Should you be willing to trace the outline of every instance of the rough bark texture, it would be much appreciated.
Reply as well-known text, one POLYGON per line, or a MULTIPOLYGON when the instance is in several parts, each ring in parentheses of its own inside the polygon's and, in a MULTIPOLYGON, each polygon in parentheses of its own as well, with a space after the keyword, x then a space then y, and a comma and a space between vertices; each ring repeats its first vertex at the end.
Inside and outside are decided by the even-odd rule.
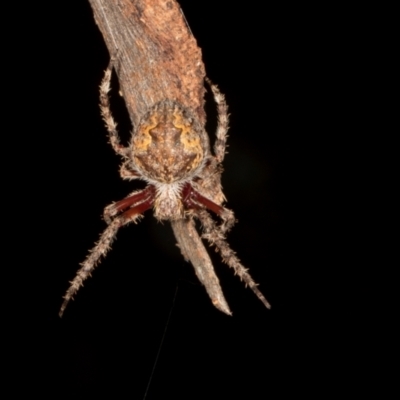
POLYGON ((157 102, 164 99, 172 99, 193 110, 198 116, 201 123, 205 123, 204 102, 204 85, 205 69, 201 57, 201 51, 197 46, 196 41, 186 23, 178 3, 173 0, 89 0, 94 12, 94 16, 111 55, 115 55, 118 60, 117 71, 122 91, 133 125, 137 125, 139 118, 152 106, 157 102))
MULTIPOLYGON (((136 126, 141 117, 156 103, 165 99, 175 100, 193 111, 203 125, 206 121, 204 109, 204 85, 205 69, 201 57, 201 51, 197 46, 196 41, 186 23, 178 3, 174 0, 89 0, 93 10, 95 19, 111 55, 117 58, 116 68, 122 93, 133 125, 136 126)), ((232 315, 224 297, 212 264, 205 248, 196 230, 192 219, 184 219, 172 222, 173 230, 184 257, 193 264, 196 274, 205 287, 214 305, 225 314, 232 315)))
POLYGON ((211 300, 215 307, 226 314, 231 315, 231 312, 222 292, 220 285, 210 258, 195 228, 194 221, 191 219, 181 219, 183 220, 172 221, 172 227, 182 253, 184 257, 192 262, 196 274, 201 283, 204 285, 211 300))

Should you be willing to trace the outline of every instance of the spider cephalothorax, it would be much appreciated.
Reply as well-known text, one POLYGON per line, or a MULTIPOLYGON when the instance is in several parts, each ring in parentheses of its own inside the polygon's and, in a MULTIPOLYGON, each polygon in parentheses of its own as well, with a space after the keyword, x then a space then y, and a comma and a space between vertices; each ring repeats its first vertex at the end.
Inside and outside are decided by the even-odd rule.
POLYGON ((91 251, 67 291, 60 312, 61 316, 69 301, 91 273, 102 256, 106 254, 119 228, 139 218, 146 210, 153 208, 155 217, 160 220, 176 220, 197 217, 202 224, 204 232, 203 236, 220 251, 223 259, 256 294, 266 307, 271 307, 225 240, 225 235, 235 222, 234 213, 221 205, 225 200, 220 183, 221 173, 220 164, 224 158, 228 125, 227 107, 224 97, 215 85, 210 84, 218 109, 218 125, 214 147, 214 155, 211 153, 208 136, 204 128, 194 114, 176 101, 169 99, 159 102, 149 109, 140 119, 128 147, 124 147, 120 142, 116 126, 110 111, 108 93, 110 89, 110 82, 114 59, 111 59, 100 88, 101 111, 108 130, 112 147, 124 160, 120 172, 124 179, 141 179, 147 182, 147 188, 137 191, 120 201, 107 206, 104 211, 104 218, 108 225, 95 246, 91 251), (208 210, 218 215, 223 222, 218 227, 209 214, 208 210))

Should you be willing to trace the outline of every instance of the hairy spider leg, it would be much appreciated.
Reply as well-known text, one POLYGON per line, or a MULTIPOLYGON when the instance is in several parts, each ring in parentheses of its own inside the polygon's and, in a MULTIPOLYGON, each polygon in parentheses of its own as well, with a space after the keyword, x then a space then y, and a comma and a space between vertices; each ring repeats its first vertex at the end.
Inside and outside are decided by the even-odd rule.
POLYGON ((225 263, 234 270, 235 274, 239 276, 242 281, 245 282, 269 310, 272 307, 259 290, 256 284, 246 269, 241 263, 235 252, 230 247, 225 238, 226 232, 231 228, 235 221, 233 212, 217 204, 206 198, 192 188, 191 184, 186 184, 182 191, 182 199, 185 205, 189 208, 193 208, 197 210, 197 216, 202 224, 204 233, 202 237, 209 241, 210 244, 215 246, 216 250, 220 252, 222 258, 225 263), (206 209, 211 210, 222 218, 224 222, 221 226, 217 226, 216 222, 212 218, 206 209))
POLYGON ((220 216, 223 222, 219 228, 223 235, 229 231, 236 222, 234 215, 232 211, 215 203, 207 198, 203 196, 192 187, 190 183, 186 183, 182 190, 182 200, 187 207, 188 208, 201 209, 206 208, 212 211, 219 216, 220 216))
POLYGON ((112 217, 116 216, 120 212, 125 210, 129 207, 133 207, 139 204, 145 203, 148 199, 152 199, 154 201, 156 191, 154 186, 150 185, 144 189, 140 191, 136 191, 132 193, 124 199, 115 203, 113 203, 105 208, 103 216, 105 221, 110 224, 112 220, 112 217))
POLYGON ((116 59, 113 57, 111 57, 109 64, 106 70, 102 81, 100 85, 100 106, 101 114, 106 126, 109 136, 110 143, 115 152, 125 158, 128 158, 129 149, 121 144, 120 138, 117 129, 117 125, 113 118, 112 113, 111 115, 109 96, 108 94, 110 90, 110 84, 112 72, 116 59))
POLYGON ((242 281, 251 288, 251 289, 268 309, 272 308, 270 304, 259 290, 256 284, 248 272, 248 270, 241 263, 235 252, 230 247, 226 240, 224 235, 206 210, 199 210, 198 215, 197 215, 201 222, 203 227, 204 233, 202 237, 209 241, 210 244, 215 246, 217 252, 219 251, 224 262, 234 270, 235 274, 239 276, 242 281))
POLYGON ((224 158, 226 150, 226 144, 228 136, 227 134, 229 127, 229 120, 228 107, 226 102, 225 97, 219 90, 218 86, 212 83, 210 79, 206 77, 206 81, 209 85, 213 93, 214 99, 217 105, 218 115, 218 124, 216 132, 216 140, 214 144, 214 151, 218 164, 222 162, 224 158))
POLYGON ((141 203, 136 206, 129 209, 122 214, 121 217, 128 222, 132 220, 132 221, 136 221, 137 216, 143 213, 147 210, 153 207, 155 197, 153 193, 152 195, 148 197, 145 201, 141 203))
POLYGON ((127 160, 121 165, 120 170, 120 175, 123 179, 132 180, 140 178, 140 174, 133 169, 131 160, 127 160))
POLYGON ((135 222, 141 215, 144 212, 152 207, 154 203, 154 196, 149 195, 141 202, 118 216, 112 221, 101 235, 99 240, 89 254, 85 261, 80 265, 82 266, 77 273, 64 297, 64 301, 60 309, 59 316, 62 316, 69 302, 78 291, 81 286, 83 286, 83 282, 89 277, 97 265, 101 257, 104 257, 110 248, 112 242, 118 232, 119 228, 131 222, 135 222))

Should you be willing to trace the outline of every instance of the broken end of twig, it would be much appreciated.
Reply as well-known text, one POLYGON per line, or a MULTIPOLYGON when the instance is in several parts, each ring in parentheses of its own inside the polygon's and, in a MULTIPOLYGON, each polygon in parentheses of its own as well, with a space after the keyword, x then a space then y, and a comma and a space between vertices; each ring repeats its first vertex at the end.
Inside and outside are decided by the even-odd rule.
POLYGON ((216 299, 212 299, 212 302, 215 307, 222 312, 230 316, 232 316, 232 313, 224 297, 220 300, 216 299))

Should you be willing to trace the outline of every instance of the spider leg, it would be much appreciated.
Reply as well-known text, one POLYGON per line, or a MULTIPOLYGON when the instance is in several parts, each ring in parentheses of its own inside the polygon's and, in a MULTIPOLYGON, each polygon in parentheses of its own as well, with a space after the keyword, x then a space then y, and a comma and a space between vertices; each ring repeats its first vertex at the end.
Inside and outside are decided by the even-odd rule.
POLYGON ((140 174, 133 169, 132 166, 132 162, 131 160, 127 160, 121 165, 120 170, 120 176, 124 179, 131 180, 138 179, 140 176, 140 174))
POLYGON ((207 211, 203 209, 198 211, 197 215, 201 222, 203 227, 204 233, 202 237, 208 240, 211 245, 215 245, 217 251, 219 251, 224 262, 234 270, 235 274, 239 276, 242 281, 245 282, 268 309, 272 307, 260 291, 245 267, 241 263, 235 252, 230 247, 225 238, 225 236, 207 211))
POLYGON ((60 318, 62 316, 69 302, 78 291, 81 286, 83 286, 83 282, 90 276, 102 256, 104 257, 110 248, 111 244, 115 237, 119 228, 131 222, 136 222, 143 212, 152 207, 154 200, 152 197, 148 197, 142 202, 136 205, 121 215, 115 218, 108 226, 102 234, 99 240, 91 251, 86 259, 82 264, 66 293, 59 314, 60 318))
POLYGON ((205 207, 207 209, 212 211, 219 216, 223 221, 219 228, 223 236, 232 228, 236 221, 234 214, 232 211, 222 206, 215 203, 207 198, 203 196, 193 188, 190 184, 186 184, 183 188, 182 193, 182 199, 187 208, 201 209, 205 207))
POLYGON ((107 224, 110 224, 112 221, 112 217, 115 217, 118 213, 123 211, 129 208, 134 207, 154 197, 155 193, 155 187, 150 185, 142 190, 133 192, 127 197, 120 201, 111 204, 104 209, 103 217, 107 224))
POLYGON ((229 127, 229 120, 228 107, 224 95, 220 92, 218 87, 212 83, 210 79, 206 77, 206 81, 210 86, 213 93, 214 99, 217 104, 218 116, 218 124, 216 132, 216 140, 214 146, 214 152, 218 163, 222 162, 224 158, 226 149, 227 134, 229 127))
POLYGON ((110 143, 115 152, 125 158, 129 157, 128 156, 128 149, 121 144, 116 124, 111 113, 110 106, 109 96, 111 76, 115 61, 115 57, 111 57, 109 64, 106 70, 102 81, 100 85, 100 108, 102 116, 109 134, 110 143))

